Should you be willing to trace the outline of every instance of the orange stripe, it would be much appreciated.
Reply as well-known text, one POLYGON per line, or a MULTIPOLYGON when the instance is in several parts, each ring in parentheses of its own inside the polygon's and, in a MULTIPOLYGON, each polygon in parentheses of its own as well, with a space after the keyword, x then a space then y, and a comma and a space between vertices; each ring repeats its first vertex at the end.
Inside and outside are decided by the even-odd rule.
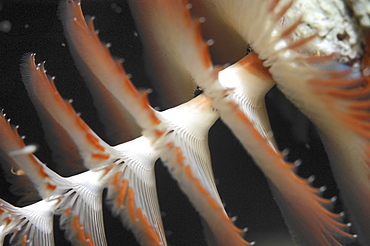
POLYGON ((66 106, 65 100, 63 99, 59 93, 60 92, 50 92, 54 94, 53 97, 54 95, 54 100, 58 105, 59 103, 58 108, 64 110, 66 110, 67 108, 67 113, 71 114, 69 113, 71 113, 70 110, 68 110, 68 107, 63 107, 66 106))
POLYGON ((125 72, 123 68, 122 63, 123 60, 117 59, 116 61, 115 59, 115 63, 117 68, 117 70, 120 72, 118 73, 125 74, 125 72))
POLYGON ((57 186, 52 184, 48 182, 46 184, 46 190, 53 191, 55 190, 57 186))
POLYGON ((302 16, 298 16, 300 17, 294 22, 295 23, 283 31, 280 35, 281 39, 285 38, 286 36, 291 35, 302 22, 302 16))
POLYGON ((76 116, 75 121, 75 122, 77 125, 78 126, 84 131, 86 132, 87 131, 90 129, 87 125, 80 117, 76 116))
POLYGON ((78 217, 77 215, 73 217, 72 221, 72 225, 75 229, 77 233, 77 239, 81 242, 86 242, 86 238, 84 230, 82 225, 80 223, 79 225, 78 217))
POLYGON ((89 240, 87 243, 87 246, 95 246, 95 244, 93 240, 89 240))
POLYGON ((204 187, 198 179, 197 178, 195 185, 196 183, 196 187, 200 192, 200 193, 206 196, 210 196, 210 195, 207 189, 205 188, 204 187))
POLYGON ((68 208, 64 210, 63 209, 63 214, 64 212, 67 216, 71 216, 72 214, 72 210, 70 206, 69 208, 68 208))
POLYGON ((13 220, 11 218, 7 217, 4 219, 6 225, 9 225, 13 220))
POLYGON ((55 83, 53 79, 49 79, 50 86, 53 92, 57 92, 57 87, 56 89, 55 83))
POLYGON ((77 235, 77 237, 78 241, 82 242, 86 242, 86 239, 84 231, 82 229, 78 230, 77 235))
MULTIPOLYGON (((267 143, 267 139, 261 135, 259 131, 255 129, 255 128, 248 118, 246 116, 240 109, 239 107, 235 102, 231 101, 229 103, 231 106, 236 112, 238 118, 239 118, 246 126, 247 124, 252 131, 253 137, 259 141, 263 141, 263 142, 267 143)), ((277 156, 283 157, 283 154, 279 152, 280 153, 276 153, 276 152, 270 145, 266 145, 266 146, 265 150, 271 153, 268 153, 273 156, 277 156)))
POLYGON ((86 232, 85 235, 86 241, 89 241, 91 238, 91 236, 89 232, 86 232))
MULTIPOLYGON (((229 224, 233 231, 234 231, 240 234, 244 231, 240 229, 233 224, 231 219, 223 212, 223 210, 213 197, 210 194, 207 189, 204 188, 204 187, 198 179, 194 176, 190 167, 191 166, 186 166, 184 169, 186 176, 191 180, 195 182, 196 187, 200 192, 202 194, 205 196, 207 201, 210 205, 210 206, 214 208, 217 213, 225 222, 229 224)), ((247 243, 245 240, 240 237, 241 242, 246 243, 247 243)))
POLYGON ((183 0, 182 3, 182 4, 184 8, 184 10, 183 15, 184 15, 183 19, 184 19, 186 23, 190 23, 191 25, 193 22, 193 18, 192 20, 191 15, 189 9, 185 6, 187 6, 189 2, 187 0, 183 0))
POLYGON ((140 221, 144 227, 145 229, 146 234, 150 241, 154 244, 159 245, 160 241, 160 238, 158 234, 150 224, 147 217, 146 216, 145 217, 141 208, 139 208, 135 211, 137 211, 137 215, 140 221))
POLYGON ((202 194, 205 196, 208 202, 211 206, 212 207, 216 209, 220 209, 220 205, 217 202, 210 194, 208 191, 202 184, 193 174, 191 169, 189 165, 184 168, 186 176, 190 179, 190 180, 195 182, 195 185, 196 187, 200 192, 202 194))
POLYGON ((93 240, 92 241, 91 236, 89 232, 86 232, 85 235, 86 240, 84 241, 86 241, 86 245, 89 246, 95 246, 95 244, 93 240))
POLYGON ((130 187, 128 190, 128 212, 130 217, 132 221, 136 222, 136 218, 137 220, 135 213, 135 209, 134 196, 134 192, 132 188, 130 187))
MULTIPOLYGON (((362 77, 356 78, 341 78, 333 77, 335 78, 319 79, 314 79, 308 80, 308 85, 319 87, 325 89, 323 88, 331 87, 335 86, 341 88, 345 88, 349 89, 355 87, 360 86, 364 84, 364 80, 362 77)), ((328 72, 328 75, 330 75, 330 72, 328 72)))
MULTIPOLYGON (((212 67, 213 64, 211 59, 210 56, 209 51, 208 44, 203 41, 201 44, 202 48, 201 46, 202 54, 201 52, 202 56, 203 62, 207 69, 208 68, 212 67)), ((200 33, 200 30, 199 31, 200 33)))
POLYGON ((98 138, 97 138, 93 135, 91 133, 87 133, 85 136, 88 141, 97 149, 100 151, 104 151, 106 149, 101 145, 100 144, 98 138))
POLYGON ((79 230, 79 226, 78 217, 76 214, 75 216, 73 216, 71 225, 72 225, 73 228, 78 231, 79 230))
POLYGON ((356 90, 350 90, 336 89, 328 90, 328 94, 331 96, 345 98, 354 99, 358 99, 361 97, 368 96, 370 93, 370 85, 366 85, 366 86, 356 90))
POLYGON ((186 176, 192 181, 198 180, 193 176, 193 175, 192 171, 190 167, 191 166, 187 166, 184 168, 186 176))
MULTIPOLYGON (((290 9, 291 5, 292 7, 293 1, 294 0, 292 0, 287 4, 286 4, 281 8, 277 14, 275 14, 274 19, 275 17, 275 21, 277 21, 284 16, 288 9, 290 9)), ((275 7, 274 8, 277 6, 275 4, 275 7)), ((273 3, 274 6, 275 3, 273 3)))
POLYGON ((105 160, 109 159, 110 155, 109 154, 99 153, 92 153, 91 156, 92 159, 105 160))
POLYGON ((180 167, 184 166, 184 162, 185 158, 182 154, 182 152, 180 148, 179 147, 175 147, 176 158, 176 162, 180 167))
POLYGON ((200 49, 201 53, 202 61, 206 68, 208 68, 212 66, 212 62, 209 53, 208 45, 204 42, 200 26, 201 25, 200 21, 196 21, 198 22, 194 23, 194 30, 196 45, 198 45, 200 49))
POLYGON ((272 0, 271 3, 271 4, 268 10, 269 12, 273 12, 279 2, 279 0, 272 0))
POLYGON ((35 158, 32 154, 28 155, 30 156, 33 162, 37 167, 37 171, 39 175, 40 175, 42 179, 48 178, 48 176, 45 171, 43 166, 39 163, 38 163, 35 158))
POLYGON ((113 186, 114 186, 118 189, 120 188, 119 184, 120 178, 123 172, 121 171, 119 172, 117 172, 114 176, 112 182, 113 186))
POLYGON ((124 81, 123 85, 126 87, 124 88, 127 92, 129 94, 137 99, 140 98, 140 94, 139 93, 135 87, 132 83, 129 77, 126 73, 122 66, 121 69, 121 71, 124 72, 124 81))
POLYGON ((316 38, 317 34, 314 34, 310 36, 299 40, 294 42, 287 47, 289 49, 295 49, 309 42, 315 38, 316 38))
POLYGON ((211 206, 212 207, 216 209, 220 209, 220 206, 215 199, 214 199, 210 196, 208 196, 207 199, 208 202, 211 206))
POLYGON ((25 245, 27 245, 27 234, 25 234, 21 239, 20 241, 19 239, 19 243, 25 245))
MULTIPOLYGON (((135 87, 134 88, 139 95, 141 95, 141 101, 143 109, 147 112, 149 112, 149 117, 151 121, 152 124, 157 125, 161 123, 161 122, 158 118, 155 113, 152 109, 149 102, 148 97, 148 91, 144 91, 143 93, 139 94, 135 87)), ((132 83, 131 85, 133 86, 132 83)))
POLYGON ((121 189, 120 187, 119 193, 117 197, 117 207, 121 209, 125 208, 124 207, 124 202, 123 202, 126 195, 126 193, 128 185, 128 180, 124 179, 123 181, 122 179, 121 189))
MULTIPOLYGON (((74 116, 76 116, 76 113, 71 103, 71 102, 64 100, 66 99, 61 98, 61 97, 58 93, 58 95, 61 99, 62 101, 61 103, 64 105, 68 114, 73 117, 74 116)), ((77 117, 78 119, 78 116, 77 117)))
POLYGON ((253 52, 250 53, 241 60, 237 63, 239 63, 250 72, 254 75, 260 78, 262 78, 268 80, 272 80, 272 76, 270 73, 268 68, 263 65, 263 61, 260 59, 258 57, 257 53, 253 52))
POLYGON ((149 223, 147 218, 145 217, 141 208, 137 208, 137 215, 140 221, 144 226, 145 227, 151 227, 149 223))
POLYGON ((370 101, 368 100, 364 101, 354 101, 349 103, 349 108, 352 109, 362 109, 362 110, 370 108, 370 101))
POLYGON ((165 132, 166 131, 162 130, 155 129, 154 132, 155 136, 158 138, 162 136, 165 132))

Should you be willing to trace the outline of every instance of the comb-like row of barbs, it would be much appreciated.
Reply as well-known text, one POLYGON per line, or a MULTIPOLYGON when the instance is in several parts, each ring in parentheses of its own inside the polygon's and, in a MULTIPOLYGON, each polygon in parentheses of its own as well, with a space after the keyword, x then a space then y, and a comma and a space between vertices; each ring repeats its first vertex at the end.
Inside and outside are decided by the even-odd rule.
MULTIPOLYGON (((62 228, 67 230, 69 240, 76 240, 80 242, 85 242, 89 245, 95 245, 89 232, 84 230, 84 226, 79 221, 79 212, 74 208, 76 205, 75 200, 80 198, 74 193, 78 192, 78 188, 74 188, 75 184, 70 178, 65 178, 59 177, 64 180, 52 179, 58 177, 31 153, 37 149, 33 146, 26 146, 23 141, 23 137, 18 136, 18 127, 11 127, 10 120, 5 120, 5 114, 2 114, 1 121, 2 130, 1 135, 2 140, 4 140, 4 134, 10 137, 8 142, 10 147, 4 151, 4 146, 1 146, 2 154, 8 157, 9 163, 2 163, 4 169, 14 175, 10 181, 17 186, 17 179, 25 178, 26 172, 18 167, 16 156, 24 156, 28 157, 22 166, 29 165, 28 169, 33 169, 35 172, 43 181, 38 183, 37 188, 39 188, 44 200, 25 207, 19 208, 5 202, 6 206, 1 211, 3 230, 4 235, 14 233, 10 241, 14 243, 19 240, 30 242, 34 239, 29 228, 40 226, 37 213, 46 213, 40 207, 43 203, 55 205, 47 211, 46 220, 52 220, 53 214, 62 214, 61 224, 62 228), (22 232, 22 239, 18 236, 20 229, 22 232), (22 227, 27 224, 27 229, 22 227), (11 143, 17 143, 16 147, 11 143)), ((118 171, 114 177, 110 182, 111 187, 117 186, 120 194, 117 197, 118 206, 121 210, 125 208, 131 220, 134 224, 140 222, 140 226, 144 227, 144 232, 146 232, 153 243, 159 244, 158 236, 141 209, 135 206, 133 189, 128 186, 128 180, 120 180, 122 173, 118 171)), ((103 173, 107 174, 119 164, 114 163, 102 169, 103 173)), ((110 185, 102 183, 101 190, 110 185)))

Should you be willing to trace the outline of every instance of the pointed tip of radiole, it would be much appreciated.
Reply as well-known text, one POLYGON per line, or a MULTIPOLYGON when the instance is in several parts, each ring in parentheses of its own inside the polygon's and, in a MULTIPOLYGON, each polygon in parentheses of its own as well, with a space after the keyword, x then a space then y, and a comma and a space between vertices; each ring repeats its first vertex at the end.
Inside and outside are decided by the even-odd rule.
POLYGON ((32 154, 37 151, 38 148, 37 145, 27 145, 27 146, 21 149, 17 150, 16 150, 9 152, 9 155, 12 156, 23 155, 32 154))
POLYGON ((35 63, 35 59, 36 53, 28 52, 23 55, 21 59, 21 63, 20 68, 21 66, 21 71, 27 71, 30 69, 28 68, 30 63, 35 63))

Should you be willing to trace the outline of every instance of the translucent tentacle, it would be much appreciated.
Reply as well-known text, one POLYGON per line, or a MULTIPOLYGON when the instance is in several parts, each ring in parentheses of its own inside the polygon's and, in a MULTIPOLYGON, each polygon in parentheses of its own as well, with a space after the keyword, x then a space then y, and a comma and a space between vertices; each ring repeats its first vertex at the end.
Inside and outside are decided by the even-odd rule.
POLYGON ((82 39, 83 45, 79 45, 79 53, 82 55, 84 67, 88 67, 94 77, 101 82, 101 85, 105 87, 129 112, 133 116, 135 116, 136 121, 142 129, 149 129, 158 124, 159 122, 152 108, 148 105, 146 96, 138 92, 131 83, 129 77, 124 70, 122 66, 122 61, 117 61, 112 58, 107 47, 101 43, 93 28, 92 22, 88 22, 89 26, 85 22, 81 12, 80 1, 66 1, 61 3, 63 18, 73 18, 70 20, 65 20, 65 25, 70 25, 72 19, 75 31, 79 36, 82 35, 82 39), (141 119, 138 121, 138 117, 141 119))
POLYGON ((62 128, 62 139, 54 139, 53 142, 61 142, 65 147, 59 149, 59 146, 56 146, 55 151, 60 151, 62 156, 69 152, 70 149, 77 151, 84 165, 88 168, 92 168, 106 164, 117 158, 116 153, 112 148, 95 134, 79 116, 73 109, 70 102, 64 100, 59 94, 54 84, 54 78, 48 78, 43 63, 38 65, 35 64, 34 54, 24 56, 24 62, 22 65, 22 72, 23 80, 29 95, 33 102, 44 124, 45 132, 56 132, 62 128))
POLYGON ((20 203, 26 203, 32 201, 36 201, 40 199, 36 189, 23 170, 19 166, 14 158, 10 153, 14 151, 22 149, 26 147, 22 139, 18 133, 18 127, 12 127, 10 124, 10 120, 7 120, 3 111, 0 116, 0 155, 1 159, 0 162, 4 171, 6 180, 11 183, 10 191, 17 195, 22 196, 20 203))
POLYGON ((159 152, 152 147, 148 138, 141 137, 115 147, 122 156, 122 165, 108 184, 108 194, 107 196, 108 202, 112 209, 114 215, 119 215, 122 221, 135 235, 139 243, 143 245, 167 245, 166 241, 157 197, 154 168, 155 161, 159 158, 159 152))
POLYGON ((324 199, 317 196, 320 190, 309 186, 307 181, 299 177, 294 173, 295 165, 284 161, 283 154, 273 149, 266 138, 261 135, 259 131, 255 129, 252 123, 240 109, 237 104, 227 98, 215 100, 214 106, 219 110, 221 117, 241 142, 245 148, 252 156, 257 164, 271 183, 272 190, 277 198, 285 219, 293 235, 298 242, 310 243, 310 245, 328 245, 330 241, 324 235, 330 235, 336 243, 346 243, 353 240, 354 236, 345 232, 347 225, 338 222, 334 219, 340 216, 332 214, 321 205, 328 203, 324 199), (323 226, 317 227, 318 224, 323 226))
MULTIPOLYGON (((116 98, 106 89, 97 75, 96 67, 92 66, 92 60, 96 60, 97 55, 101 54, 99 61, 100 66, 105 63, 107 58, 110 62, 114 62, 109 55, 103 55, 108 51, 108 47, 101 44, 93 25, 93 18, 89 18, 85 20, 81 11, 81 5, 80 1, 62 1, 60 5, 60 16, 64 29, 65 36, 67 37, 69 48, 77 67, 85 80, 88 87, 93 97, 95 106, 98 110, 99 118, 105 126, 105 130, 109 138, 116 143, 121 143, 125 141, 130 140, 140 135, 140 129, 132 117, 116 98), (95 49, 103 51, 101 53, 97 52, 89 53, 95 49)), ((120 61, 115 62, 120 64, 120 61)))
POLYGON ((80 174, 65 178, 64 185, 69 184, 63 191, 63 200, 55 213, 61 214, 60 224, 62 229, 65 229, 66 238, 71 241, 74 245, 86 244, 87 245, 107 245, 104 229, 104 224, 102 210, 102 196, 103 190, 107 183, 114 173, 111 171, 116 167, 116 163, 99 170, 91 170, 80 174))
MULTIPOLYGON (((100 44, 95 34, 85 28, 79 17, 75 17, 76 24, 81 26, 81 31, 89 32, 93 35, 88 39, 91 45, 85 45, 84 48, 92 50, 91 46, 96 48, 93 49, 95 58, 99 54, 104 57, 106 62, 98 64, 94 58, 85 60, 85 62, 104 85, 130 112, 135 118, 137 122, 144 130, 143 134, 151 140, 155 146, 161 146, 161 144, 167 137, 165 134, 172 132, 181 136, 181 145, 187 146, 189 149, 186 155, 192 163, 191 167, 199 177, 206 177, 201 180, 205 186, 217 199, 221 208, 221 203, 215 190, 213 178, 210 172, 210 163, 207 149, 205 140, 200 143, 204 146, 197 150, 188 147, 194 144, 193 140, 189 139, 184 136, 182 125, 177 129, 179 122, 173 115, 181 115, 181 110, 176 108, 171 111, 172 116, 170 116, 170 111, 161 115, 150 108, 145 97, 136 91, 120 64, 116 63, 113 59, 109 58, 109 53, 106 48, 100 44), (201 157, 206 155, 207 158, 201 157)), ((176 20, 177 13, 181 13, 180 24, 186 29, 183 29, 198 41, 202 42, 203 52, 200 56, 201 62, 197 64, 198 59, 188 56, 190 53, 184 52, 180 57, 180 62, 185 61, 190 67, 185 68, 191 72, 193 67, 196 71, 192 76, 196 79, 203 79, 198 76, 204 74, 196 72, 203 69, 208 69, 211 64, 207 54, 203 54, 208 46, 205 42, 201 41, 199 29, 194 33, 194 26, 198 26, 200 22, 193 22, 189 13, 187 6, 184 2, 169 1, 161 4, 172 11, 162 12, 172 16, 167 16, 161 17, 162 21, 169 18, 176 20), (207 65, 203 68, 204 61, 207 65)), ((204 139, 209 128, 217 117, 217 114, 213 113, 211 118, 203 117, 205 121, 205 126, 201 136, 196 135, 191 137, 204 139)), ((123 190, 130 191, 130 185, 129 181, 119 181, 123 190)), ((128 203, 129 207, 132 207, 131 215, 132 219, 136 204, 136 200, 134 204, 128 203)), ((76 2, 70 1, 67 7, 72 7, 76 8, 76 2)), ((152 3, 154 8, 161 6, 158 2, 152 3)), ((189 128, 191 123, 186 122, 185 127, 189 128)), ((188 182, 194 182, 194 180, 184 179, 188 182)), ((92 52, 86 52, 86 54, 92 54, 92 52)), ((127 197, 124 193, 123 198, 127 197)), ((136 194, 135 190, 131 191, 136 194)), ((210 74, 214 77, 214 73, 210 74)), ((197 131, 201 131, 193 127, 197 131)))
POLYGON ((13 245, 25 245, 30 244, 43 246, 54 245, 53 226, 53 217, 55 208, 59 202, 59 200, 52 200, 48 201, 42 200, 29 206, 21 207, 16 207, 0 199, 0 243, 3 244, 5 235, 12 234, 9 242, 13 245))
POLYGON ((17 178, 21 179, 21 184, 25 183, 31 186, 27 189, 34 189, 34 186, 43 199, 47 199, 54 195, 58 183, 62 178, 51 170, 32 153, 36 150, 35 146, 26 146, 21 138, 18 134, 16 127, 13 131, 8 121, 6 121, 4 115, 0 118, 1 133, 0 134, 1 137, 6 137, 6 139, 1 139, 8 143, 6 146, 2 144, 1 149, 13 166, 8 167, 12 170, 6 170, 13 174, 12 181, 17 184, 17 178))
POLYGON ((275 76, 280 88, 295 105, 312 120, 319 130, 322 139, 328 153, 335 179, 340 190, 343 201, 351 216, 351 220, 359 235, 359 240, 365 242, 369 241, 367 230, 370 216, 368 207, 370 195, 369 166, 369 146, 368 139, 369 135, 368 120, 369 101, 368 82, 356 69, 351 69, 334 61, 330 62, 323 59, 323 63, 315 66, 293 60, 288 61, 282 60, 272 66, 271 71, 275 76), (283 69, 289 73, 283 75, 279 70, 283 69), (345 71, 347 75, 338 77, 345 71))
MULTIPOLYGON (((290 192, 286 192, 289 188, 288 182, 295 182, 297 176, 286 167, 290 166, 281 159, 279 152, 273 151, 261 146, 251 146, 252 142, 246 140, 252 136, 265 140, 255 129, 248 134, 246 132, 246 126, 252 123, 241 111, 241 106, 230 100, 222 98, 230 93, 226 89, 223 91, 219 90, 220 96, 214 96, 218 93, 210 95, 215 100, 214 105, 220 112, 221 118, 226 122, 243 144, 272 183, 273 190, 280 203, 285 218, 289 226, 299 242, 310 242, 314 245, 321 244, 325 245, 332 241, 338 243, 353 240, 353 236, 344 232, 345 225, 337 225, 326 212, 317 200, 315 193, 302 195, 306 192, 311 193, 311 189, 303 183, 290 192), (313 208, 310 213, 315 214, 312 220, 323 225, 319 231, 313 232, 299 226, 293 215, 293 211, 299 214, 306 213, 296 206, 292 194, 299 195, 307 199, 306 204, 313 208), (258 159, 269 155, 274 156, 275 161, 258 159), (275 169, 278 162, 285 163, 280 169, 275 169), (278 173, 287 170, 287 174, 278 173), (263 153, 257 154, 261 149, 263 153)), ((299 21, 295 22, 290 27, 283 28, 278 21, 289 8, 290 4, 283 5, 280 12, 276 10, 276 5, 279 1, 252 2, 241 6, 221 1, 216 1, 222 7, 224 12, 235 26, 251 44, 254 49, 258 52, 261 58, 266 59, 265 66, 272 66, 270 71, 284 93, 290 98, 295 98, 297 102, 301 101, 310 94, 308 88, 297 81, 306 81, 321 73, 308 70, 302 61, 302 57, 297 50, 310 41, 314 36, 296 41, 290 36, 299 21), (234 14, 236 7, 240 12, 244 7, 254 21, 242 24, 235 18, 243 18, 234 14), (285 93, 290 91, 284 87, 293 87, 301 91, 301 95, 291 89, 289 95, 285 93)), ((304 103, 311 112, 317 111, 324 112, 322 109, 323 105, 316 98, 312 97, 304 103)), ((316 225, 312 223, 309 227, 313 229, 316 225)), ((220 88, 216 81, 215 88, 220 88)), ((205 88, 206 96, 208 90, 205 88)), ((254 141, 255 145, 259 141, 254 141)), ((370 197, 366 195, 362 197, 370 197)))
POLYGON ((263 61, 259 59, 256 53, 252 52, 241 60, 234 64, 220 71, 219 76, 219 83, 226 88, 230 89, 230 96, 240 107, 244 114, 248 116, 256 127, 265 137, 269 139, 270 144, 277 150, 277 146, 273 137, 265 103, 265 95, 275 84, 267 68, 262 65, 263 61))

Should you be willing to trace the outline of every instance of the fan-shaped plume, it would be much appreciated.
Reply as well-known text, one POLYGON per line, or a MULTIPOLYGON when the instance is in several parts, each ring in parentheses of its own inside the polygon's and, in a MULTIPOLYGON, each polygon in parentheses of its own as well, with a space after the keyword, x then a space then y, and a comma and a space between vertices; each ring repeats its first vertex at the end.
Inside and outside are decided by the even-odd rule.
MULTIPOLYGON (((132 84, 121 65, 109 57, 109 52, 106 47, 101 44, 93 31, 92 22, 88 30, 84 22, 78 18, 74 19, 78 22, 80 27, 84 27, 84 31, 92 34, 84 40, 92 44, 85 47, 84 54, 93 54, 90 52, 95 52, 95 56, 100 55, 106 58, 106 62, 102 64, 93 59, 85 59, 85 66, 88 67, 107 89, 132 115, 143 129, 143 135, 149 138, 155 148, 160 150, 163 154, 163 143, 167 143, 172 136, 176 136, 174 145, 188 149, 184 155, 190 163, 189 167, 195 174, 196 180, 187 178, 183 179, 179 176, 175 176, 187 195, 191 194, 183 183, 189 183, 200 182, 217 202, 220 209, 225 213, 221 202, 215 187, 212 173, 210 165, 210 157, 206 139, 208 131, 218 116, 209 103, 203 96, 196 98, 185 104, 161 113, 154 110, 149 105, 145 94, 140 94, 132 84), (179 117, 182 115, 187 115, 187 117, 179 117), (189 114, 194 115, 194 117, 189 117, 189 114)), ((172 18, 179 13, 181 14, 180 23, 185 26, 189 23, 193 25, 187 5, 182 2, 172 1, 157 2, 152 2, 154 8, 158 8, 163 5, 171 9, 172 18)), ((81 16, 80 11, 79 3, 70 2, 64 11, 76 11, 75 15, 81 16)), ((202 196, 198 196, 191 199, 196 209, 202 196)), ((190 65, 194 62, 188 58, 185 63, 190 65)), ((196 71, 192 76, 196 81, 198 73, 196 71)), ((165 162, 169 158, 161 156, 165 162)), ((80 37, 72 37, 77 40, 80 37)), ((200 215, 205 215, 202 211, 200 215)), ((73 45, 79 42, 75 41, 73 45)), ((198 208, 199 211, 203 210, 198 208)))
MULTIPOLYGON (((105 131, 109 139, 115 144, 121 143, 132 139, 136 137, 140 136, 140 129, 132 117, 128 112, 104 87, 101 81, 101 77, 97 77, 95 71, 100 71, 100 66, 105 63, 111 64, 113 61, 109 55, 108 46, 101 44, 93 25, 93 17, 89 17, 85 20, 81 10, 81 1, 61 1, 59 8, 60 16, 64 28, 64 32, 69 44, 68 46, 76 65, 84 79, 94 99, 94 105, 98 110, 99 118, 105 126, 105 131), (98 62, 94 57, 100 53, 88 53, 87 50, 92 50, 99 51, 104 54, 98 62), (95 65, 90 65, 96 61, 95 65)), ((123 61, 116 60, 117 64, 123 61)))
POLYGON ((159 152, 151 146, 149 139, 145 137, 141 137, 114 147, 122 156, 120 160, 122 162, 121 166, 108 183, 108 192, 107 197, 108 203, 111 207, 114 215, 119 215, 123 223, 134 232, 138 241, 144 245, 166 245, 166 241, 163 228, 157 196, 154 168, 155 161, 159 158, 159 152))
POLYGON ((31 205, 23 207, 16 207, 0 199, 0 218, 2 222, 0 228, 0 243, 4 244, 4 237, 9 234, 12 234, 9 242, 13 245, 28 245, 28 244, 44 246, 54 246, 53 221, 53 217, 55 208, 58 204, 60 200, 52 200, 48 201, 42 200, 31 205))
MULTIPOLYGON (((70 149, 75 147, 81 157, 83 164, 88 168, 93 168, 108 163, 117 158, 116 153, 110 146, 98 137, 75 112, 71 105, 71 101, 65 101, 57 92, 54 82, 54 77, 50 78, 46 75, 46 71, 44 67, 44 63, 37 65, 35 63, 35 54, 24 56, 24 62, 22 65, 22 72, 23 80, 29 95, 39 114, 42 120, 45 120, 47 124, 43 124, 46 132, 51 132, 58 131, 61 127, 64 132, 68 132, 69 142, 65 141, 66 149, 70 149)), ((66 139, 64 134, 64 139, 66 139)))
POLYGON ((368 100, 368 82, 358 69, 347 68, 335 61, 328 61, 324 59, 321 65, 312 65, 309 60, 303 57, 290 60, 280 59, 270 69, 276 78, 278 85, 291 101, 314 122, 318 128, 323 142, 326 148, 340 193, 352 219, 355 228, 358 228, 359 240, 365 242, 369 241, 369 231, 370 211, 368 207, 370 200, 370 187, 368 159, 368 114, 369 107, 368 100), (312 102, 309 107, 305 105, 308 100, 312 102), (285 74, 280 73, 284 68, 285 74))
MULTIPOLYGON (((44 170, 43 164, 32 154, 33 148, 27 148, 22 139, 18 134, 17 128, 11 128, 9 121, 5 119, 5 114, 0 115, 0 151, 2 155, 2 166, 9 180, 13 185, 13 189, 21 192, 17 194, 23 196, 21 199, 22 203, 34 202, 39 196, 33 185, 42 191, 41 194, 45 197, 54 191, 55 185, 48 175, 44 170), (32 183, 27 177, 26 173, 32 165, 36 166, 37 171, 30 176, 35 178, 40 182, 32 183), (23 165, 27 165, 26 169, 23 165)), ((24 244, 30 241, 38 245, 54 245, 53 232, 53 220, 54 210, 61 200, 55 199, 51 200, 45 199, 24 207, 16 207, 0 199, 0 243, 3 244, 6 235, 11 234, 10 242, 13 244, 24 244)))
MULTIPOLYGON (((342 230, 348 227, 344 224, 337 223, 322 205, 329 202, 324 199, 317 197, 318 190, 314 189, 307 185, 307 182, 296 176, 293 170, 295 165, 287 163, 283 160, 283 154, 275 150, 269 142, 264 131, 257 130, 253 121, 253 117, 260 119, 246 110, 243 110, 245 102, 241 100, 235 100, 236 96, 232 96, 234 92, 230 88, 225 86, 226 82, 222 84, 216 79, 212 80, 209 76, 209 80, 197 80, 198 85, 202 87, 206 96, 210 97, 214 100, 213 105, 219 112, 222 120, 228 125, 254 159, 271 183, 272 189, 280 202, 284 204, 282 211, 287 223, 290 227, 293 234, 297 237, 297 241, 308 242, 313 245, 320 245, 350 241, 354 237, 342 230), (301 218, 305 216, 309 216, 299 229, 299 234, 295 231, 298 227, 295 218, 301 218), (297 207, 297 198, 305 201, 297 207), (316 224, 322 224, 323 228, 317 229, 316 224), (288 193, 289 187, 294 187, 288 193)), ((255 93, 254 97, 262 101, 266 93, 272 85, 271 77, 263 66, 255 66, 254 69, 250 69, 245 71, 258 76, 259 79, 267 82, 259 82, 261 93, 255 93), (261 89, 267 85, 266 90, 261 89)), ((202 43, 198 37, 188 36, 180 37, 188 43, 193 43, 194 47, 198 47, 198 53, 204 54, 202 43)), ((205 78, 209 72, 204 69, 203 74, 199 72, 198 76, 205 78)), ((202 67, 211 67, 205 62, 202 67)), ((247 98, 253 100, 252 96, 248 95, 247 98)), ((201 61, 207 61, 210 59, 205 58, 201 61)), ((231 68, 225 68, 225 73, 231 68)), ((288 4, 284 9, 290 8, 288 4)), ((252 78, 248 82, 253 83, 252 78)), ((222 76, 220 71, 221 78, 226 78, 222 76)), ((340 216, 333 215, 335 218, 340 216)), ((229 78, 231 82, 233 78, 229 78)))
POLYGON ((69 102, 65 102, 56 90, 52 80, 48 80, 44 68, 34 64, 34 53, 29 61, 23 64, 23 71, 29 75, 24 77, 26 85, 37 106, 38 112, 46 111, 51 119, 64 129, 68 137, 72 140, 79 151, 87 168, 92 170, 66 178, 60 182, 56 190, 64 188, 64 191, 57 191, 65 196, 61 205, 58 209, 58 213, 62 214, 61 225, 66 231, 67 239, 74 241, 84 235, 85 239, 94 241, 97 245, 106 244, 103 230, 102 213, 102 194, 104 187, 111 186, 110 177, 127 177, 127 181, 130 185, 131 193, 136 195, 128 197, 123 196, 119 201, 124 205, 127 201, 131 201, 132 206, 127 208, 123 213, 135 214, 137 210, 141 211, 140 219, 141 223, 137 223, 136 217, 130 220, 124 219, 125 224, 136 233, 138 240, 144 242, 152 237, 151 233, 158 233, 155 239, 163 244, 165 242, 156 194, 154 172, 154 163, 159 156, 154 149, 149 146, 143 150, 141 156, 137 153, 139 148, 147 141, 144 137, 113 147, 107 144, 97 136, 75 112, 69 102), (147 196, 141 196, 141 190, 147 190, 147 196), (38 86, 45 86, 45 91, 37 90, 38 86), (79 230, 80 225, 84 225, 85 231, 79 230), (72 116, 75 121, 70 121, 72 116), (149 225, 147 222, 149 217, 149 225))
MULTIPOLYGON (((7 151, 9 158, 16 166, 18 170, 16 177, 24 179, 29 178, 37 189, 43 200, 28 206, 20 208, 13 207, 9 204, 4 205, 7 209, 3 212, 3 216, 14 217, 18 218, 17 222, 9 223, 4 218, 3 222, 4 230, 4 235, 14 232, 11 241, 29 240, 38 245, 54 245, 52 225, 53 225, 53 217, 57 208, 65 210, 67 206, 73 214, 77 214, 82 217, 81 223, 84 227, 83 233, 87 233, 92 236, 85 239, 87 242, 92 240, 95 244, 102 245, 106 245, 102 215, 102 191, 106 183, 102 178, 107 172, 106 168, 98 171, 90 171, 68 178, 64 178, 55 173, 40 161, 33 155, 31 146, 26 146, 18 135, 16 131, 13 132, 9 125, 2 116, 1 120, 2 126, 2 136, 7 133, 9 145, 1 150, 7 151), (30 229, 33 227, 37 229, 30 229)), ((80 231, 79 227, 74 228, 72 223, 71 227, 64 226, 67 229, 68 237, 72 242, 79 241, 84 242, 74 231, 80 231)), ((62 228, 64 221, 65 215, 61 220, 62 228)))
POLYGON ((319 129, 331 162, 335 177, 346 205, 353 216, 353 224, 359 228, 359 239, 364 242, 369 241, 367 228, 370 220, 368 206, 370 195, 370 183, 368 179, 369 168, 366 164, 367 160, 366 125, 367 118, 366 114, 368 93, 367 92, 368 82, 361 76, 359 71, 351 70, 335 60, 335 56, 319 58, 304 54, 304 47, 314 36, 299 40, 294 40, 293 33, 301 21, 299 18, 288 27, 283 26, 279 21, 294 2, 291 1, 277 10, 278 1, 267 1, 263 4, 252 3, 244 6, 231 4, 220 1, 214 1, 220 12, 224 13, 226 18, 231 24, 260 55, 261 59, 267 59, 265 65, 271 66, 270 71, 283 93, 314 122, 319 129), (234 11, 241 11, 246 9, 243 16, 247 16, 241 21, 240 15, 236 15, 234 11), (270 15, 265 15, 260 13, 273 13, 270 15))
POLYGON ((231 89, 230 97, 239 105, 244 114, 248 116, 259 132, 268 139, 272 147, 277 148, 272 132, 266 109, 265 100, 265 95, 275 84, 267 68, 263 67, 262 62, 258 57, 256 53, 251 52, 245 58, 219 72, 219 83, 226 89, 231 89))

